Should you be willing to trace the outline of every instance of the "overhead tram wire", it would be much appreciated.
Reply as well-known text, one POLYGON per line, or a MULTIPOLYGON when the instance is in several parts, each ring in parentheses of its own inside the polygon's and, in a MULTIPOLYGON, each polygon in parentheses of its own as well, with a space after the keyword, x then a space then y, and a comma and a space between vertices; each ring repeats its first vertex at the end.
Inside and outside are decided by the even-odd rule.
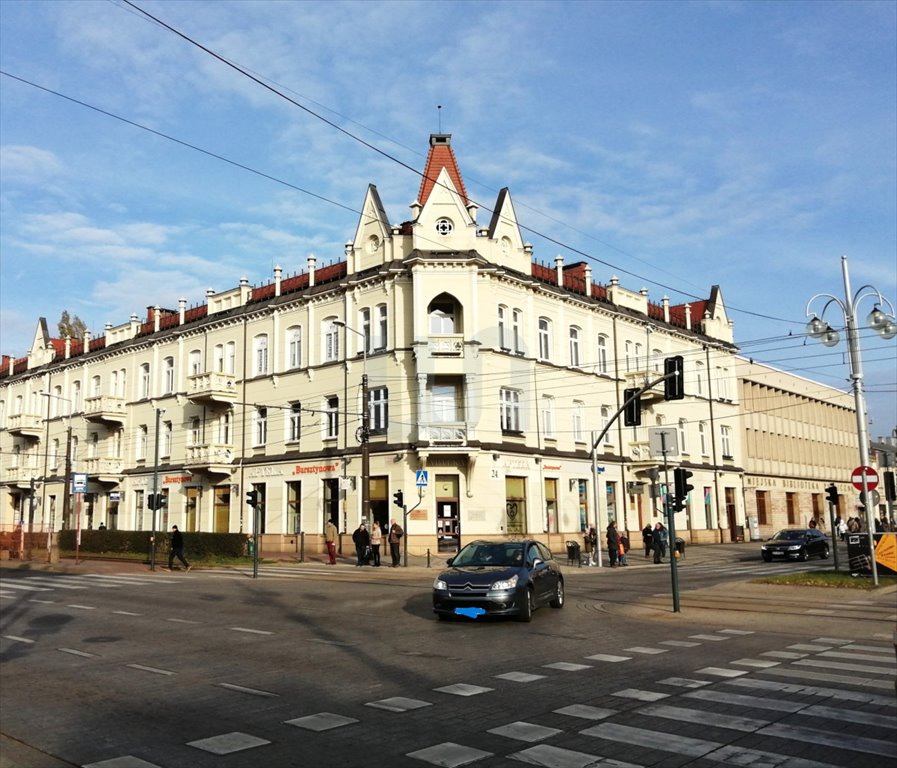
MULTIPOLYGON (((298 101, 292 98, 240 66, 236 64, 135 4, 132 0, 120 0, 125 4, 154 22, 262 87, 331 127, 356 142, 418 176, 424 178, 423 173, 391 154, 358 136, 298 101)), ((598 258, 546 234, 518 222, 521 229, 539 237, 550 243, 577 255, 669 291, 701 301, 704 297, 681 290, 631 271, 598 258)), ((804 321, 775 317, 730 305, 730 309, 752 316, 773 321, 798 324, 804 321)), ((495 213, 492 209, 473 200, 479 208, 495 213)), ((433 178, 434 184, 439 182, 433 178)))

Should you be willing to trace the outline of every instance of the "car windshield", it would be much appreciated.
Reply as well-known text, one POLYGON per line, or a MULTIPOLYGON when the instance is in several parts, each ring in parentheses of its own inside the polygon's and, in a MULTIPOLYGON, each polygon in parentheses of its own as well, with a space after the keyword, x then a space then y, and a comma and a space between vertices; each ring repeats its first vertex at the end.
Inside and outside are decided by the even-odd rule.
POLYGON ((805 530, 783 530, 775 534, 772 540, 799 540, 805 538, 806 534, 805 530))
POLYGON ((474 542, 464 547, 452 561, 452 566, 495 566, 508 567, 521 565, 523 561, 523 545, 517 542, 499 543, 492 543, 474 542))

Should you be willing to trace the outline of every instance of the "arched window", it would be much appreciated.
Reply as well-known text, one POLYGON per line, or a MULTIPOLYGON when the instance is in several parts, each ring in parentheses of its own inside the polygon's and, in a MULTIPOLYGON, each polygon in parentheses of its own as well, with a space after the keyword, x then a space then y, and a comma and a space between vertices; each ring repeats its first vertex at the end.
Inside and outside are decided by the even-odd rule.
POLYGON ((267 374, 268 370, 268 338, 267 334, 259 334, 254 337, 253 342, 254 375, 258 376, 267 374))
POLYGON ((190 375, 197 375, 203 373, 202 358, 202 354, 201 350, 191 350, 189 357, 189 367, 190 375))
POLYGON ((569 330, 569 347, 570 363, 571 367, 580 367, 581 362, 580 357, 580 329, 575 326, 571 326, 569 330))
POLYGON ((175 370, 174 357, 166 357, 164 361, 164 394, 171 394, 174 392, 175 384, 174 378, 175 370))
POLYGON ((538 321, 539 355, 539 359, 544 360, 550 360, 551 356, 551 322, 548 318, 540 317, 538 321))
POLYGON ((96 375, 92 377, 91 384, 91 397, 98 397, 102 395, 102 380, 100 375, 96 375))
POLYGON ((430 328, 430 334, 440 335, 455 334, 455 308, 453 304, 447 301, 434 301, 430 306, 429 314, 430 328))
POLYGON ((140 367, 140 391, 139 393, 140 399, 148 399, 151 395, 151 386, 150 367, 149 363, 143 363, 140 367))
POLYGON ((334 324, 336 317, 332 316, 324 319, 322 324, 323 342, 322 346, 323 358, 323 362, 329 362, 338 360, 340 352, 339 337, 340 327, 334 324))
POLYGON ((498 337, 498 344, 500 349, 505 350, 509 349, 508 341, 506 337, 506 318, 507 308, 503 305, 499 305, 497 311, 498 337))
POLYGON ((678 424, 679 448, 680 453, 686 454, 688 453, 687 432, 687 422, 684 418, 679 420, 678 424))
POLYGON ((287 366, 289 370, 300 368, 302 363, 302 334, 301 327, 297 326, 292 326, 286 330, 287 356, 286 354, 287 366))
POLYGON ((376 325, 374 332, 374 349, 381 350, 387 348, 388 342, 388 316, 386 304, 381 304, 376 307, 375 321, 376 325))
POLYGON ((607 374, 608 370, 608 336, 602 334, 598 336, 597 345, 597 372, 603 374, 607 374))

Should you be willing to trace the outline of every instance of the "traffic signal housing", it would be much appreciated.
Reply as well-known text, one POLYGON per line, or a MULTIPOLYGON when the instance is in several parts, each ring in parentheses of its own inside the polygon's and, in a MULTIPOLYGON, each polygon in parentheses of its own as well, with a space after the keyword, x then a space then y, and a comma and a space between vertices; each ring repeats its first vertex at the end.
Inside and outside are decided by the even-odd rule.
POLYGON ((693 485, 689 484, 688 480, 694 473, 681 467, 674 468, 674 486, 675 490, 674 497, 674 509, 681 510, 685 508, 688 495, 693 488, 693 485))
POLYGON ((254 489, 247 492, 246 497, 246 502, 249 506, 256 507, 258 504, 259 494, 258 490, 254 489))
POLYGON ((641 413, 640 390, 636 388, 629 388, 624 390, 624 426, 639 426, 641 423, 641 413))
POLYGON ((400 508, 404 508, 404 504, 403 491, 399 490, 393 494, 394 504, 400 508))
POLYGON ((683 371, 684 363, 682 355, 665 358, 664 365, 664 372, 667 377, 664 381, 664 399, 667 401, 684 399, 684 378, 683 371))
POLYGON ((838 506, 839 493, 837 487, 833 484, 832 484, 826 488, 826 498, 829 504, 830 504, 834 507, 838 506))
POLYGON ((168 498, 162 493, 157 494, 151 493, 147 495, 147 507, 152 510, 158 510, 164 508, 168 498))

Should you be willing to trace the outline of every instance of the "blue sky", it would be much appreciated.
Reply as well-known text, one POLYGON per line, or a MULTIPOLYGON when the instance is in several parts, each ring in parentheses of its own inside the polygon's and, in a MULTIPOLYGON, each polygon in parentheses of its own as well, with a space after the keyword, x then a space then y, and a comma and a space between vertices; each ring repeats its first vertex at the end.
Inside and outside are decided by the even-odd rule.
MULTIPOLYGON (((392 222, 405 221, 421 180, 401 163, 422 171, 430 132, 450 133, 468 192, 488 212, 500 188, 508 185, 537 259, 550 263, 558 252, 570 263, 586 252, 600 283, 617 274, 625 286, 679 303, 720 285, 744 355, 836 387, 849 388, 845 343, 831 350, 803 337, 807 301, 822 292, 844 299, 839 256, 848 254, 853 291, 869 283, 897 302, 897 8, 895 2, 267 2, 135 1, 138 6, 383 152, 379 153, 258 85, 119 0, 3 0, 0 5, 0 217, 0 352, 17 356, 26 353, 40 315, 54 328, 63 308, 82 317, 95 334, 155 304, 203 303, 206 288, 229 289, 245 275, 253 285, 270 282, 275 264, 289 275, 303 270, 309 252, 322 264, 341 260, 345 241, 352 238, 366 187, 376 183, 392 222), (13 75, 268 175, 273 181, 7 76, 13 75)), ((897 344, 864 332, 862 343, 873 435, 888 435, 897 425, 897 344)), ((843 326, 843 314, 832 305, 825 318, 843 326)), ((864 319, 873 302, 865 298, 857 313, 864 319)))

